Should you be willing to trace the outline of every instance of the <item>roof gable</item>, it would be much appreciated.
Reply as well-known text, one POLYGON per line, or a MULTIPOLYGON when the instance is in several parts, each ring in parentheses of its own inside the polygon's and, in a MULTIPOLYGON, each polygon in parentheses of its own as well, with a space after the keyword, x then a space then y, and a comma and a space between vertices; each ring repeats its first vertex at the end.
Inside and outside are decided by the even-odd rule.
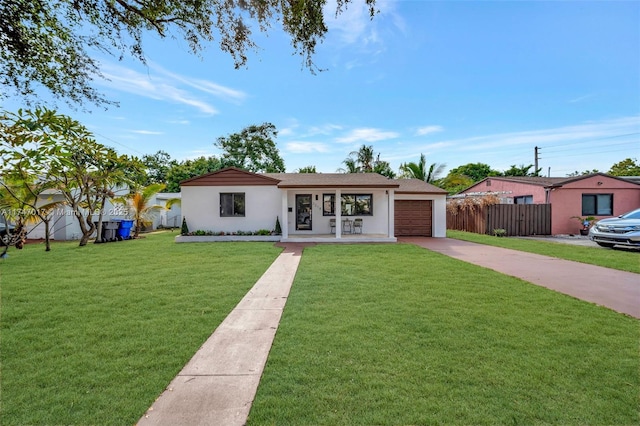
POLYGON ((639 183, 629 179, 625 179, 621 177, 613 176, 601 172, 591 174, 569 177, 553 177, 531 176, 494 176, 488 177, 459 192, 460 193, 466 193, 481 184, 489 180, 495 180, 535 186, 541 186, 545 188, 559 188, 565 185, 597 176, 600 176, 604 178, 612 179, 636 185, 640 185, 639 183))
POLYGON ((623 179, 622 177, 614 176, 603 173, 594 173, 590 174, 572 177, 566 178, 564 181, 555 183, 548 186, 553 187, 559 187, 575 182, 582 180, 587 179, 598 176, 598 177, 602 177, 606 179, 611 179, 635 185, 640 185, 640 183, 627 179, 623 179))
POLYGON ((376 173, 266 173, 264 176, 279 180, 278 188, 398 188, 397 181, 392 180, 376 173))
POLYGON ((263 174, 259 174, 233 167, 229 167, 182 181, 179 185, 184 186, 276 186, 280 181, 271 177, 269 177, 263 174))
POLYGON ((399 187, 396 191, 396 193, 403 193, 407 194, 412 193, 420 193, 443 194, 447 194, 447 191, 426 182, 422 181, 418 179, 398 179, 394 180, 399 184, 399 187))

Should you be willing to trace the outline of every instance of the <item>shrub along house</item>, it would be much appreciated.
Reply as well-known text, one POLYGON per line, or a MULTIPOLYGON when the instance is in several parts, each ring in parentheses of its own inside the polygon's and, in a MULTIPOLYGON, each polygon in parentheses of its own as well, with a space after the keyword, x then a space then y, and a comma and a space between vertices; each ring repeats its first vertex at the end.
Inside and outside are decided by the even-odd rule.
POLYGON ((514 204, 551 204, 551 234, 577 234, 581 226, 581 222, 575 217, 584 218, 591 216, 600 219, 613 216, 617 216, 634 209, 640 207, 640 184, 629 180, 600 173, 574 177, 488 177, 459 193, 461 194, 496 193, 502 199, 514 204))
MULTIPOLYGON (((206 231, 210 233, 239 234, 261 230, 274 230, 277 217, 281 225, 281 241, 378 242, 395 242, 397 236, 421 236, 446 237, 446 191, 417 180, 395 180, 373 173, 346 174, 342 173, 319 174, 279 173, 254 173, 235 168, 226 168, 221 170, 183 181, 181 185, 182 201, 182 213, 190 231, 206 231)), ((177 241, 184 241, 189 239, 178 237, 177 241)))

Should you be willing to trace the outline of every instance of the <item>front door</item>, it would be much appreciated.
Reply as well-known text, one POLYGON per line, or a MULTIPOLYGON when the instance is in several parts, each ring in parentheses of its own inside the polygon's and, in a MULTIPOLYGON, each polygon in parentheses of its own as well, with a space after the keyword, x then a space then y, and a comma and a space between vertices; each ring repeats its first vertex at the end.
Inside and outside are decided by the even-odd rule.
POLYGON ((312 195, 308 194, 296 194, 296 230, 312 230, 312 195))

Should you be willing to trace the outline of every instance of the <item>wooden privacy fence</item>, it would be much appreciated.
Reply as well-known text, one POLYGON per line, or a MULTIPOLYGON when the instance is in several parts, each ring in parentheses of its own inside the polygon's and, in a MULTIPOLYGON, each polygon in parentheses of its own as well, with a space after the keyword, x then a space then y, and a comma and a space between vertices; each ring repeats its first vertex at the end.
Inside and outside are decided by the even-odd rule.
POLYGON ((494 229, 504 229, 507 236, 547 235, 551 235, 551 204, 496 204, 487 206, 477 205, 474 209, 460 210, 455 213, 447 211, 447 229, 458 230, 482 234, 493 234, 494 229))

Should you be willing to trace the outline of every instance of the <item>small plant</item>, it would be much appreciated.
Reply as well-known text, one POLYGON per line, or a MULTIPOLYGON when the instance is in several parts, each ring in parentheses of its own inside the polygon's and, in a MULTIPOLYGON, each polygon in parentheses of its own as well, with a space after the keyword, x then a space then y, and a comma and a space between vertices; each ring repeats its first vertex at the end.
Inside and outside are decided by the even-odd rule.
POLYGON ((181 235, 185 235, 185 236, 189 234, 189 229, 186 222, 186 217, 183 217, 183 219, 181 227, 181 235))
POLYGON ((506 230, 501 228, 498 228, 493 230, 493 235, 497 237, 504 237, 507 235, 507 231, 506 230))
POLYGON ((256 235, 263 236, 267 235, 271 235, 271 231, 266 229, 261 229, 256 232, 256 235))
POLYGON ((281 226, 279 221, 279 217, 277 217, 274 231, 275 235, 281 235, 282 233, 282 231, 281 226))
POLYGON ((579 216, 572 216, 572 218, 579 220, 581 225, 580 232, 581 235, 587 235, 591 226, 596 219, 594 216, 581 217, 579 216))

